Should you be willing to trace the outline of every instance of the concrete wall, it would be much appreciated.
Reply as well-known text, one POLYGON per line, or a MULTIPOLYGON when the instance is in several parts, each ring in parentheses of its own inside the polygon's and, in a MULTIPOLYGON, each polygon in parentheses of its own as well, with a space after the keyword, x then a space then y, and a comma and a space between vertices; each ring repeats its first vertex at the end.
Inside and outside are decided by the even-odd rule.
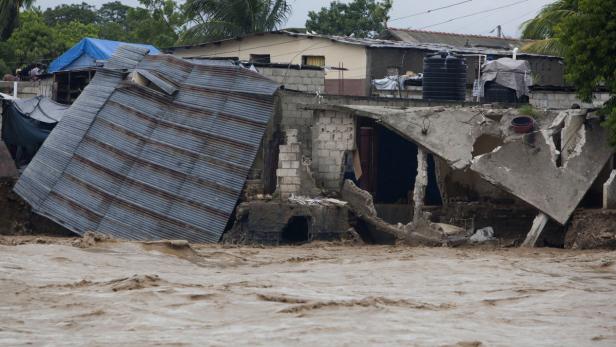
POLYGON ((273 67, 258 67, 257 70, 263 75, 285 86, 285 89, 306 92, 314 92, 319 91, 324 94, 325 90, 325 73, 323 70, 305 69, 289 69, 273 67))
POLYGON ((577 104, 584 108, 590 108, 599 107, 609 100, 610 97, 608 93, 598 93, 594 94, 594 99, 592 103, 584 103, 578 98, 575 92, 547 91, 531 91, 529 98, 529 103, 535 107, 543 109, 570 109, 573 104, 577 104))

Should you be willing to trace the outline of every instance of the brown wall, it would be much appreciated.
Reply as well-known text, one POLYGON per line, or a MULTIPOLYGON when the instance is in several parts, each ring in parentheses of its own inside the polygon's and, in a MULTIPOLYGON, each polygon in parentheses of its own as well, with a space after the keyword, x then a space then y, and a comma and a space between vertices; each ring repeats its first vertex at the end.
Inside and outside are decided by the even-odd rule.
POLYGON ((364 96, 368 96, 368 91, 366 88, 366 84, 370 85, 368 80, 364 79, 325 79, 325 93, 332 95, 364 96))

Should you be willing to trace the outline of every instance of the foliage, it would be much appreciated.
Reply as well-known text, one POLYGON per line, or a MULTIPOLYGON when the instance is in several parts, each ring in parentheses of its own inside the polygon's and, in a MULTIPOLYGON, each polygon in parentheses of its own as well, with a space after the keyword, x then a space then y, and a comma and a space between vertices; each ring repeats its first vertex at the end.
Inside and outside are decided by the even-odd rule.
POLYGON ((533 117, 535 118, 539 116, 539 114, 537 110, 531 105, 529 104, 524 104, 526 105, 522 105, 518 110, 519 114, 528 116, 533 117))
POLYGON ((42 13, 37 10, 32 10, 21 13, 20 18, 20 26, 16 28, 7 42, 13 50, 14 58, 14 66, 16 67, 34 62, 39 62, 48 59, 57 55, 63 51, 64 45, 57 40, 56 32, 44 22, 42 13))
POLYGON ((140 0, 140 3, 146 8, 131 8, 127 14, 126 23, 129 33, 130 31, 129 41, 134 42, 151 44, 158 47, 169 47, 177 43, 181 35, 185 29, 186 17, 174 1, 170 0, 140 0))
MULTIPOLYGON (((579 0, 579 5, 577 13, 564 19, 558 27, 556 35, 565 47, 566 76, 567 80, 575 85, 581 98, 585 101, 591 101, 593 92, 599 86, 606 87, 612 96, 616 96, 616 31, 616 2, 612 1, 592 0, 579 0)), ((606 107, 605 113, 609 116, 606 125, 612 130, 614 143, 616 145, 616 102, 610 102, 606 107)))
POLYGON ((97 14, 94 7, 84 2, 80 4, 69 4, 71 5, 64 4, 51 8, 46 9, 43 13, 43 18, 46 24, 52 26, 60 24, 68 24, 73 22, 77 22, 85 24, 89 24, 94 23, 97 19, 97 14))
POLYGON ((0 0, 0 40, 5 40, 9 38, 14 29, 18 26, 19 22, 19 12, 20 8, 24 7, 29 8, 35 0, 0 0))
POLYGON ((361 37, 376 37, 386 29, 386 24, 389 18, 388 14, 393 4, 393 0, 355 0, 347 4, 336 1, 331 2, 329 8, 323 7, 318 13, 314 11, 308 13, 309 18, 306 23, 306 29, 320 34, 331 35, 339 35, 361 37))
POLYGON ((119 1, 114 1, 103 4, 97 12, 98 20, 101 23, 119 23, 117 24, 125 23, 129 11, 132 7, 123 4, 119 1))
POLYGON ((291 11, 291 7, 288 0, 188 0, 185 5, 186 13, 192 21, 194 25, 188 29, 182 39, 184 43, 193 43, 232 37, 258 32, 265 32, 275 30, 281 25, 285 23, 291 11))
POLYGON ((539 13, 536 17, 525 22, 521 26, 522 38, 537 40, 522 47, 523 51, 532 53, 547 54, 558 56, 564 55, 564 47, 556 35, 556 31, 559 24, 563 22, 566 18, 575 14, 579 5, 579 0, 558 0, 556 2, 546 5, 539 13))

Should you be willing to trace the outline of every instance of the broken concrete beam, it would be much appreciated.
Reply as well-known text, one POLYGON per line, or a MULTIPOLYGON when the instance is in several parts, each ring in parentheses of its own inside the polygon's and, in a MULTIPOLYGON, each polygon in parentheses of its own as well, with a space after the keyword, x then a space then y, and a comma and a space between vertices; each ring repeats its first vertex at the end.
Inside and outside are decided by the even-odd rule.
POLYGON ((389 107, 346 105, 339 108, 351 111, 358 115, 375 119, 384 126, 399 134, 403 137, 420 145, 430 152, 442 158, 455 169, 462 169, 468 166, 473 158, 472 151, 475 140, 480 134, 479 128, 485 123, 495 124, 492 120, 485 119, 478 110, 469 108, 417 107, 404 109, 389 107))
POLYGON ((603 188, 603 209, 616 209, 616 170, 612 170, 609 179, 604 183, 603 188))
POLYGON ((540 131, 526 135, 518 140, 507 143, 492 152, 474 159, 471 168, 483 178, 495 185, 511 193, 548 215, 561 224, 565 224, 614 152, 608 142, 607 133, 598 119, 588 120, 582 128, 585 140, 577 146, 578 148, 573 155, 569 156, 567 161, 560 166, 555 161, 555 149, 551 130, 540 131))
POLYGON ((521 246, 524 247, 535 247, 536 243, 547 223, 549 219, 547 215, 543 213, 539 213, 535 218, 533 222, 532 226, 525 240, 521 246))
POLYGON ((421 214, 424 203, 427 184, 428 184, 427 161, 427 155, 425 150, 418 146, 417 163, 417 172, 413 194, 414 209, 413 220, 414 223, 417 223, 422 216, 421 214))

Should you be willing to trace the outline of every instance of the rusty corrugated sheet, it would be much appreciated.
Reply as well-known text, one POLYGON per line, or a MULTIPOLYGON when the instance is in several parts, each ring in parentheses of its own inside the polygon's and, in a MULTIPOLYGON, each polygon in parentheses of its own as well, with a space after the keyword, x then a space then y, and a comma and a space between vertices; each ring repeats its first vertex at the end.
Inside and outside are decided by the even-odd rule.
POLYGON ((185 239, 194 242, 217 242, 229 220, 256 154, 265 129, 273 112, 273 95, 279 87, 274 82, 241 67, 203 62, 196 64, 167 55, 145 56, 146 50, 123 46, 94 78, 51 134, 17 183, 15 190, 39 213, 80 234, 91 230, 130 240, 185 239), (131 82, 126 71, 133 69, 150 72, 149 78, 177 87, 177 92, 172 95, 131 82))

